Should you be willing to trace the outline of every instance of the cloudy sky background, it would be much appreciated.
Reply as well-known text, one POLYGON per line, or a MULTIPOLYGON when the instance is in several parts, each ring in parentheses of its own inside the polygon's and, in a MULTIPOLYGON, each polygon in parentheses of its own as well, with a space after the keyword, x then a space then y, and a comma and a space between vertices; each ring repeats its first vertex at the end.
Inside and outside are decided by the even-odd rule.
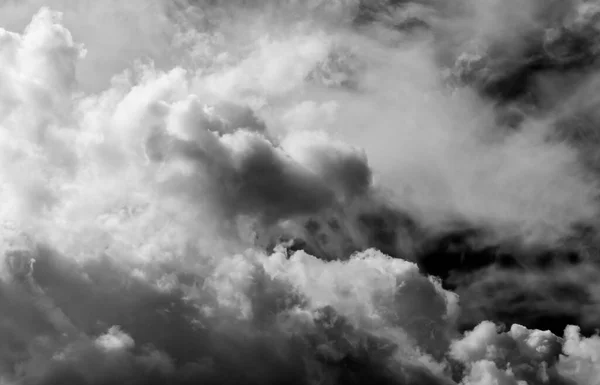
POLYGON ((600 384, 600 338, 592 334, 600 323, 600 265, 595 254, 599 191, 595 127, 598 80, 593 61, 597 43, 599 4, 594 1, 441 0, 360 2, 352 0, 259 1, 193 0, 1 1, 0 13, 0 384, 336 384, 471 385, 600 384), (440 239, 459 234, 461 252, 451 254, 440 239), (515 92, 513 75, 525 86, 515 92))

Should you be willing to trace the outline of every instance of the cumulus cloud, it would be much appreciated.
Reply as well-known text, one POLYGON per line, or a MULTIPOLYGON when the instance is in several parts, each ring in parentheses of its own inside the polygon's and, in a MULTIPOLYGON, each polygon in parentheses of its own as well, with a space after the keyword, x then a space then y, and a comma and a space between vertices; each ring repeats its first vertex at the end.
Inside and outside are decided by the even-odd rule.
POLYGON ((566 328, 563 339, 547 331, 529 330, 515 323, 509 331, 503 332, 490 322, 484 322, 465 335, 463 339, 454 341, 451 348, 451 356, 464 364, 465 377, 461 383, 468 384, 589 384, 597 383, 597 378, 594 372, 597 368, 597 358, 590 354, 597 341, 597 336, 586 339, 580 336, 578 328, 573 326, 566 328))
POLYGON ((0 384, 195 384, 516 384, 596 384, 598 371, 597 337, 584 336, 599 320, 596 258, 591 252, 595 236, 597 210, 594 147, 564 133, 574 118, 589 130, 594 121, 592 88, 572 84, 567 96, 557 61, 577 61, 572 51, 560 52, 560 39, 575 35, 593 40, 594 3, 543 4, 536 2, 454 2, 266 1, 257 3, 214 1, 55 3, 52 10, 35 1, 0 4, 0 201, 0 384), (554 72, 531 88, 541 97, 535 103, 488 88, 494 77, 530 51, 524 37, 534 34, 554 72), (511 132, 498 117, 508 103, 520 114, 511 132), (547 258, 554 261, 575 250, 573 265, 539 262, 547 250, 559 250, 547 258), (558 24, 561 33, 535 34, 558 24), (501 331, 493 321, 508 323, 509 331, 501 331), (554 323, 537 321, 544 312, 554 323))
POLYGON ((121 262, 108 256, 78 264, 41 245, 12 255, 9 276, 2 284, 4 314, 2 328, 8 343, 2 350, 3 374, 10 381, 29 383, 112 383, 128 379, 136 383, 190 383, 194 381, 213 383, 247 383, 276 382, 296 373, 298 383, 311 383, 320 377, 327 383, 368 383, 367 373, 391 384, 422 375, 443 379, 443 353, 449 345, 457 310, 456 297, 442 289, 438 283, 421 275, 413 263, 390 258, 372 250, 345 262, 325 262, 301 252, 288 259, 282 252, 269 255, 251 252, 218 260, 213 266, 199 269, 176 270, 172 267, 126 269, 121 262), (426 307, 421 301, 424 295, 429 299, 426 307), (36 263, 25 267, 33 257, 36 263))

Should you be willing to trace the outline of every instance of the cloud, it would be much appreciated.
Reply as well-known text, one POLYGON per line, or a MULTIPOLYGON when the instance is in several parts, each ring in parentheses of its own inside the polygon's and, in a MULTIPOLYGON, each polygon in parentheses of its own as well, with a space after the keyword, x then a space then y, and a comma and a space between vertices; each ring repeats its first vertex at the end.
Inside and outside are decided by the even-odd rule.
POLYGON ((579 329, 575 326, 570 326, 565 331, 565 337, 564 350, 567 356, 560 361, 559 366, 559 370, 563 375, 579 384, 592 384, 597 383, 598 373, 598 366, 597 347, 600 339, 597 336, 589 338, 582 338, 579 334, 579 329))
POLYGON ((443 383, 443 365, 435 361, 449 345, 457 298, 441 289, 438 283, 421 275, 414 264, 389 258, 375 251, 359 255, 347 262, 325 262, 301 252, 288 259, 281 253, 267 255, 251 252, 219 260, 211 268, 177 270, 173 265, 129 267, 109 256, 95 258, 80 264, 40 245, 26 253, 13 254, 10 275, 16 279, 2 282, 3 308, 16 310, 3 314, 2 332, 13 331, 2 353, 3 375, 10 380, 28 383, 112 383, 127 378, 134 383, 205 381, 209 383, 240 383, 276 382, 295 372, 299 383, 308 383, 310 376, 322 376, 329 383, 338 383, 344 375, 352 383, 365 383, 364 370, 395 384, 421 372, 443 383), (429 298, 429 306, 422 306, 423 294, 429 298), (29 269, 23 266, 32 258, 36 259, 29 269), (252 358, 260 351, 261 360, 252 358), (418 317, 429 320, 425 325, 418 317))
MULTIPOLYGON (((582 336, 597 322, 596 257, 545 266, 540 254, 554 261, 592 245, 597 219, 594 149, 559 134, 594 106, 590 88, 576 85, 568 96, 555 89, 556 111, 511 99, 522 118, 511 131, 497 118, 506 100, 481 88, 478 77, 488 69, 505 71, 504 61, 524 55, 528 47, 514 43, 557 15, 569 33, 582 33, 595 11, 581 6, 550 8, 535 3, 462 2, 463 8, 432 2, 392 2, 367 10, 357 2, 200 2, 73 4, 57 1, 55 12, 32 0, 21 5, 0 4, 0 21, 8 20, 0 31, 0 157, 0 341, 0 382, 12 384, 214 383, 385 384, 594 383, 598 366, 593 353, 597 337, 582 336), (478 52, 486 64, 458 84, 452 84, 441 67, 455 63, 474 41, 484 47, 509 46, 496 68, 494 54, 478 52), (425 27, 418 33, 406 26, 418 18, 425 27), (450 39, 450 53, 443 51, 440 36, 450 39), (499 331, 494 321, 510 323, 508 332, 499 331), (502 266, 501 251, 509 255, 510 266, 502 266), (590 100, 589 106, 577 107, 577 101, 590 100), (556 336, 569 323, 563 339, 556 336), (475 328, 461 336, 465 325, 475 328)), ((549 104, 551 91, 540 91, 549 104)))
POLYGON ((540 384, 544 383, 557 384, 592 384, 598 382, 594 372, 597 368, 597 363, 594 357, 589 355, 590 349, 597 341, 597 337, 582 338, 577 327, 568 327, 565 331, 564 340, 547 331, 529 330, 515 323, 507 332, 499 331, 495 325, 489 322, 484 322, 465 335, 463 339, 455 341, 451 348, 451 356, 465 364, 464 370, 466 374, 461 384, 486 384, 490 383, 507 384, 540 384))

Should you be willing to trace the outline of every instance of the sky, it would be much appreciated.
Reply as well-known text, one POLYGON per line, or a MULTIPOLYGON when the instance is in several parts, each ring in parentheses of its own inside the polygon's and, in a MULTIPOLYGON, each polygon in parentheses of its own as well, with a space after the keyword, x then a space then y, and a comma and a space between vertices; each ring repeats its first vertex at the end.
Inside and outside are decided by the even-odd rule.
POLYGON ((0 342, 0 385, 175 384, 600 385, 600 313, 599 202, 598 110, 596 54, 600 51, 600 2, 593 0, 129 0, 0 0, 0 342))

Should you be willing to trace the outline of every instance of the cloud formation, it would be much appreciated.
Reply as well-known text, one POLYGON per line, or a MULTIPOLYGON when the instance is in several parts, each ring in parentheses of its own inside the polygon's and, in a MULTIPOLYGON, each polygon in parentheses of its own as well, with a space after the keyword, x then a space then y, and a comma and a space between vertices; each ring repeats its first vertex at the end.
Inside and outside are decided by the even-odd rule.
MULTIPOLYGON (((55 2, 55 11, 33 1, 0 4, 0 85, 0 342, 0 384, 281 384, 598 384, 598 337, 588 335, 598 320, 597 264, 594 252, 598 192, 593 145, 565 133, 574 120, 589 131, 594 121, 592 90, 583 79, 567 89, 558 61, 579 62, 573 51, 559 52, 560 41, 574 34, 593 42, 594 2, 557 4, 456 1, 452 2, 264 1, 250 5, 245 2, 203 1, 81 3, 55 2), (507 95, 495 77, 526 56, 530 47, 521 40, 553 24, 562 25, 564 35, 543 34, 547 67, 534 88, 507 95), (509 105, 521 115, 510 130, 501 122, 509 105), (527 91, 536 91, 535 103, 520 98, 527 91), (493 321, 507 323, 506 332, 493 321)), ((583 58, 575 75, 594 80, 583 58)))

